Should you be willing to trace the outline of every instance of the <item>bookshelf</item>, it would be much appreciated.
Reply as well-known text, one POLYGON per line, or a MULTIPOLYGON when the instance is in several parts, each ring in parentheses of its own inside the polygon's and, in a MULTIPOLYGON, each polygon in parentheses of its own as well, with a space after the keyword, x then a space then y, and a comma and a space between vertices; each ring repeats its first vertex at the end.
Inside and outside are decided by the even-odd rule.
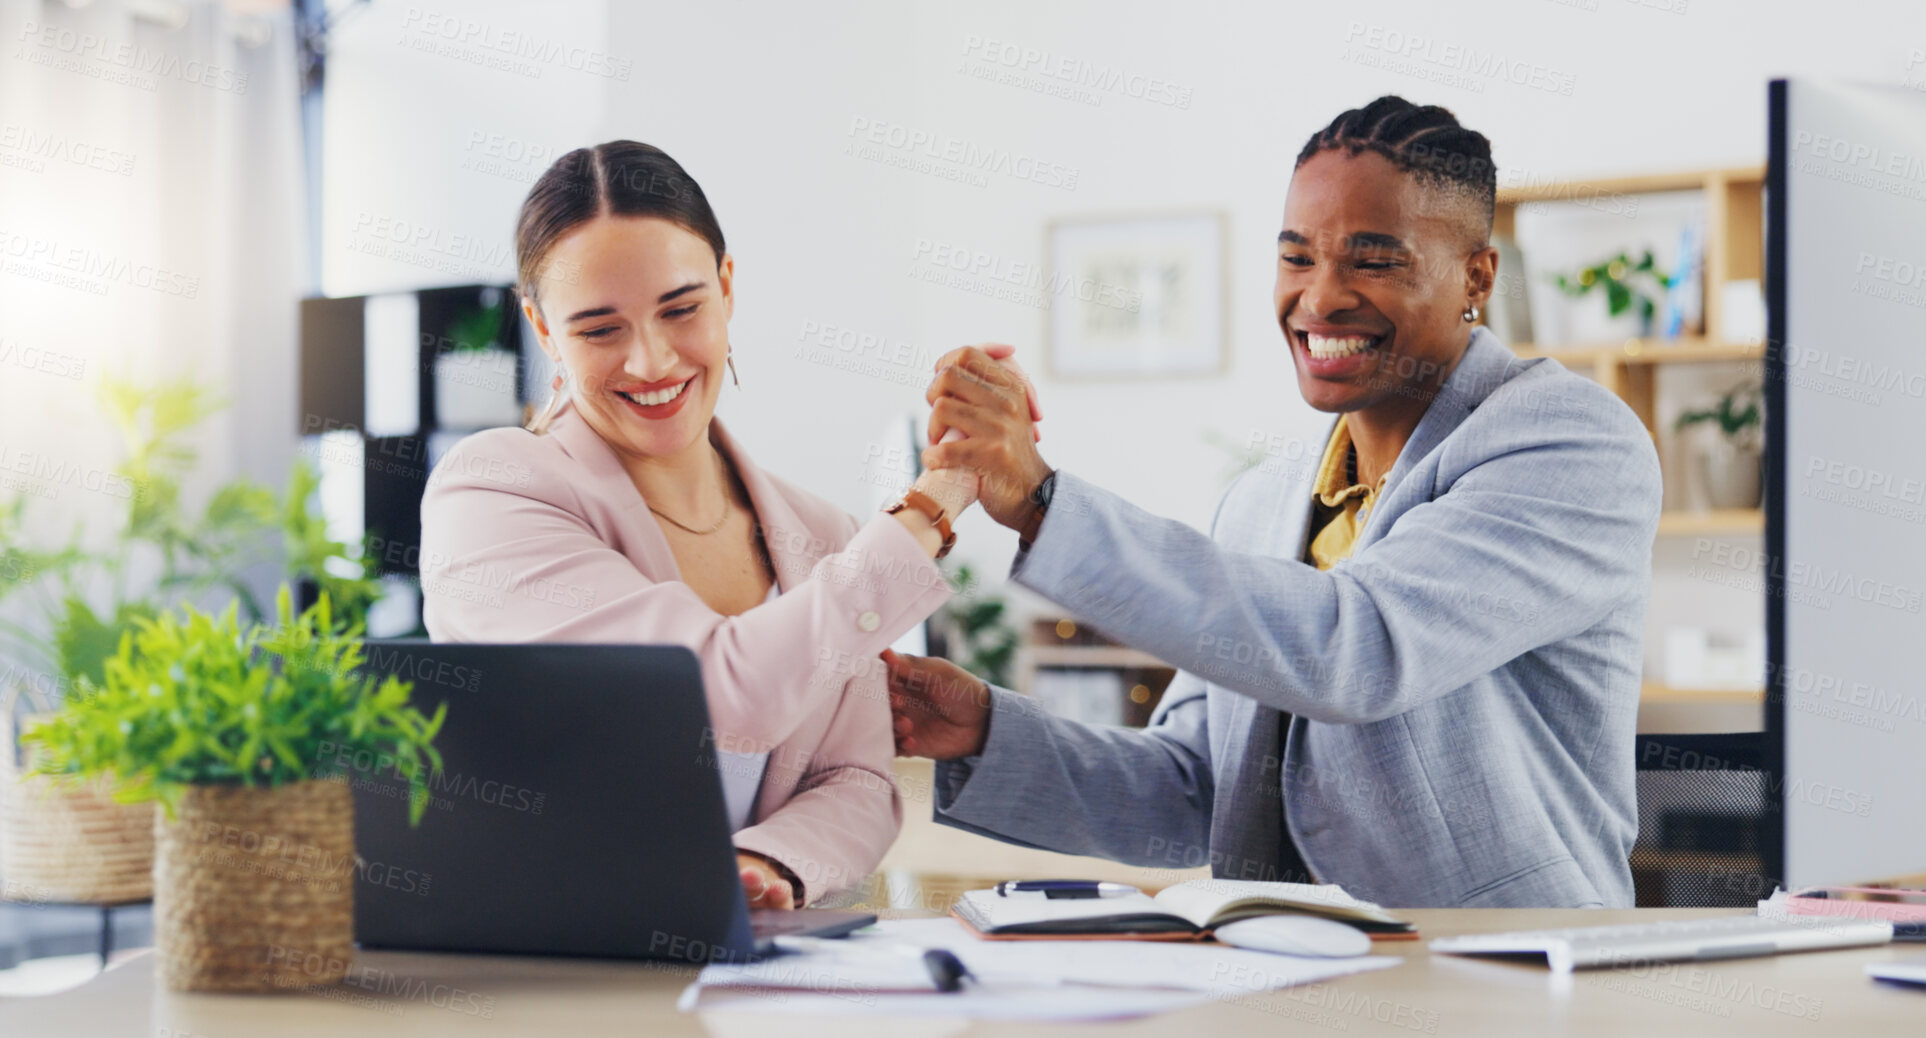
POLYGON ((1110 642, 1099 633, 1070 619, 1037 619, 1014 655, 1013 668, 1017 689, 1036 696, 1055 712, 1080 719, 1142 727, 1147 721, 1176 672, 1175 668, 1149 653, 1110 642), (1122 695, 1121 711, 1113 716, 1090 716, 1088 701, 1078 705, 1075 687, 1052 690, 1050 679, 1058 675, 1109 671, 1115 675, 1114 693, 1122 695))
POLYGON ((370 619, 373 637, 422 634, 419 591, 420 507, 432 468, 447 446, 469 432, 517 422, 536 388, 523 356, 523 326, 512 285, 471 284, 347 297, 309 297, 300 302, 298 434, 322 474, 324 510, 331 530, 341 530, 351 542, 365 535, 375 538, 369 556, 374 572, 390 585, 382 619, 370 619))
MULTIPOLYGON (((1697 190, 1707 199, 1703 265, 1703 329, 1674 339, 1630 338, 1614 342, 1543 346, 1531 343, 1512 344, 1522 358, 1552 357, 1574 370, 1586 371, 1627 403, 1657 441, 1657 395, 1660 370, 1670 365, 1761 364, 1765 356, 1763 344, 1726 342, 1721 288, 1730 281, 1763 279, 1763 165, 1575 181, 1557 181, 1499 189, 1494 217, 1494 235, 1515 236, 1517 214, 1521 206, 1556 203, 1596 205, 1628 195, 1697 190)), ((1723 512, 1669 512, 1661 521, 1660 536, 1755 535, 1763 530, 1763 519, 1723 512)))
MULTIPOLYGON (((1662 373, 1687 366, 1722 365, 1759 371, 1766 355, 1763 342, 1730 342, 1722 309, 1725 284, 1735 281, 1761 281, 1764 267, 1763 216, 1764 166, 1742 166, 1574 181, 1560 180, 1499 189, 1494 217, 1494 233, 1515 239, 1520 207, 1568 203, 1597 207, 1629 196, 1686 191, 1702 192, 1705 200, 1702 326, 1674 339, 1634 337, 1615 341, 1551 345, 1531 343, 1511 344, 1521 358, 1553 357, 1573 370, 1586 373, 1626 402, 1658 443, 1658 396, 1662 373)), ((1642 687, 1640 712, 1692 721, 1697 715, 1735 717, 1736 712, 1763 706, 1763 689, 1681 689, 1650 681, 1642 687)), ((1757 508, 1667 511, 1661 515, 1657 538, 1758 538, 1764 531, 1764 513, 1757 508)), ((1662 458, 1662 465, 1676 464, 1676 459, 1662 458)))

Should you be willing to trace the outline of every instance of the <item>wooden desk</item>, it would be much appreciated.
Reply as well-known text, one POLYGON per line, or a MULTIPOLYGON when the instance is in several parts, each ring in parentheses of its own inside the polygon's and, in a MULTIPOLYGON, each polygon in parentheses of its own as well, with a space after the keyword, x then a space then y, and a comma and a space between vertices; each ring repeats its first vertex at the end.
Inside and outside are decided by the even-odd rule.
MULTIPOLYGON (((1556 976, 1539 966, 1429 955, 1422 942, 1380 944, 1380 949, 1407 959, 1398 967, 1302 988, 1259 993, 1182 1012, 1101 1026, 1117 1035, 1311 1034, 1529 1036, 1566 1034, 1655 1038, 1662 1035, 1831 1036, 1918 1035, 1926 1018, 1926 994, 1873 983, 1861 971, 1866 962, 1926 958, 1926 947, 1907 945, 1556 976)), ((0 1034, 37 1038, 140 1036, 151 1038, 344 1038, 366 1035, 537 1035, 553 1038, 602 1035, 909 1036, 1064 1034, 1063 1026, 971 1023, 955 1020, 838 1019, 738 1013, 683 1015, 673 1008, 689 972, 637 963, 377 953, 359 955, 356 965, 373 968, 363 985, 276 996, 176 995, 155 990, 152 955, 142 955, 65 994, 0 1004, 0 1034)), ((1544 911, 1508 910, 1415 910, 1407 913, 1428 936, 1729 914, 1708 910, 1544 911)))

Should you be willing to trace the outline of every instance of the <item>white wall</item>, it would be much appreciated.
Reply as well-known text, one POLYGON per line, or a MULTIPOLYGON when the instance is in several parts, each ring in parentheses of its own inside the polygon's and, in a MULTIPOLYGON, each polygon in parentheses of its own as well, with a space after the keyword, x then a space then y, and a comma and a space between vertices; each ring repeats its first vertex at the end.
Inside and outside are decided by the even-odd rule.
POLYGON ((351 11, 331 38, 324 110, 322 288, 325 295, 354 295, 443 285, 514 280, 513 223, 522 197, 549 161, 594 136, 602 121, 611 65, 594 57, 607 54, 607 5, 599 0, 573 0, 535 5, 504 0, 376 3, 351 11))
MULTIPOLYGON (((967 6, 867 2, 825 8, 772 1, 673 5, 545 3, 540 11, 553 36, 576 34, 635 64, 627 80, 546 74, 540 81, 418 58, 388 40, 397 27, 368 15, 345 42, 330 83, 329 227, 337 236, 362 208, 506 239, 519 186, 461 171, 467 132, 492 128, 561 148, 624 135, 663 146, 687 166, 715 203, 738 265, 740 299, 731 333, 745 385, 724 395, 722 412, 764 465, 856 511, 871 502, 862 464, 889 417, 921 405, 920 371, 883 360, 879 378, 798 357, 804 328, 845 327, 922 361, 953 345, 991 340, 1020 346, 1044 396, 1044 455, 1157 512, 1202 526, 1223 486, 1227 460, 1204 435, 1315 437, 1325 420, 1303 405, 1269 304, 1277 224, 1297 148, 1335 114, 1388 91, 1448 107, 1491 139, 1504 177, 1570 178, 1762 162, 1766 79, 1783 74, 1926 82, 1926 63, 1906 64, 1926 42, 1926 10, 1914 0, 1871 0, 1822 6, 1730 0, 1397 2, 1339 5, 986 0, 967 6), (1221 376, 1152 382, 1070 383, 1041 373, 1042 310, 910 279, 918 240, 989 252, 1006 261, 1041 261, 1044 222, 1057 217, 1176 208, 1222 208, 1231 223, 1230 370, 1221 376), (857 120, 884 121, 1027 155, 1077 171, 1074 191, 996 176, 978 187, 846 155, 857 120), (1189 93, 1186 108, 1105 92, 1097 106, 972 77, 964 68, 974 39, 1002 41, 1168 83, 1189 93), (1492 60, 1552 90, 1463 70, 1492 60)), ((1755 624, 1757 600, 1696 581, 1662 580, 1654 618, 1724 616, 1755 624)), ((419 284, 427 272, 346 255, 330 240, 330 292, 419 284)), ((960 556, 1000 575, 1015 540, 979 518, 963 525, 960 556)), ((508 21, 507 4, 470 5, 485 19, 508 21)))

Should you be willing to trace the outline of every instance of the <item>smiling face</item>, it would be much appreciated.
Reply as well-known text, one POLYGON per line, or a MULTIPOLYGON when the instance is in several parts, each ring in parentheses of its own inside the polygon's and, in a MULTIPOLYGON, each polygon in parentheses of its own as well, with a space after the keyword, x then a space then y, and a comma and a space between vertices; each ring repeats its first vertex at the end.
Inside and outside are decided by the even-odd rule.
POLYGON ((524 310, 540 337, 543 350, 570 374, 572 403, 590 426, 620 454, 661 458, 687 450, 705 436, 720 392, 728 350, 727 325, 733 309, 733 260, 725 254, 719 263, 708 241, 674 222, 656 217, 603 215, 581 224, 555 243, 544 261, 549 268, 570 271, 570 277, 543 280, 539 303, 524 299, 524 310))
POLYGON ((1286 202, 1274 299, 1280 324, 1290 344, 1302 395, 1313 408, 1326 412, 1423 410, 1467 347, 1471 327, 1461 317, 1468 305, 1484 306, 1496 272, 1496 251, 1485 244, 1484 217, 1473 202, 1449 190, 1426 184, 1373 151, 1350 154, 1335 148, 1317 153, 1296 170, 1286 202))

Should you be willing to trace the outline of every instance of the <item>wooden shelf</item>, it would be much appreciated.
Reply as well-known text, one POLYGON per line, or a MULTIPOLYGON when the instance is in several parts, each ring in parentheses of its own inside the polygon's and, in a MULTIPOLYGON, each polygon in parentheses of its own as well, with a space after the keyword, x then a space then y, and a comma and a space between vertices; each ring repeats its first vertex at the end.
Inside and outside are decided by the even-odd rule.
POLYGON ((1584 202, 1604 196, 1707 189, 1716 184, 1763 184, 1765 177, 1764 165, 1709 170, 1673 172, 1579 180, 1549 180, 1543 183, 1500 187, 1496 195, 1497 204, 1504 207, 1533 203, 1556 202, 1584 202))
POLYGON ((1644 682, 1641 691, 1641 702, 1650 703, 1690 704, 1763 704, 1765 694, 1762 688, 1722 689, 1682 689, 1655 682, 1644 682))
POLYGON ((1703 871, 1708 865, 1723 863, 1735 869, 1756 868, 1759 864, 1758 854, 1741 851, 1721 850, 1681 849, 1658 847, 1640 847, 1633 853, 1634 870, 1642 868, 1657 871, 1682 868, 1695 872, 1703 871))
POLYGON ((1764 516, 1762 509, 1731 509, 1702 511, 1668 511, 1661 515, 1657 533, 1659 537, 1678 536, 1697 536, 1727 534, 1752 535, 1763 534, 1764 516))
POLYGON ((1170 665, 1145 652, 1121 646, 1026 646, 1019 650, 1026 654, 1028 663, 1032 668, 1055 667, 1081 667, 1111 669, 1171 669, 1170 665))
POLYGON ((1632 338, 1619 342, 1540 348, 1528 343, 1515 345, 1514 350, 1523 359, 1547 357, 1557 359, 1569 366, 1584 365, 1595 366, 1601 361, 1627 365, 1654 365, 1678 363, 1706 363, 1757 360, 1764 357, 1763 343, 1739 344, 1713 342, 1702 337, 1685 336, 1676 339, 1632 338))

